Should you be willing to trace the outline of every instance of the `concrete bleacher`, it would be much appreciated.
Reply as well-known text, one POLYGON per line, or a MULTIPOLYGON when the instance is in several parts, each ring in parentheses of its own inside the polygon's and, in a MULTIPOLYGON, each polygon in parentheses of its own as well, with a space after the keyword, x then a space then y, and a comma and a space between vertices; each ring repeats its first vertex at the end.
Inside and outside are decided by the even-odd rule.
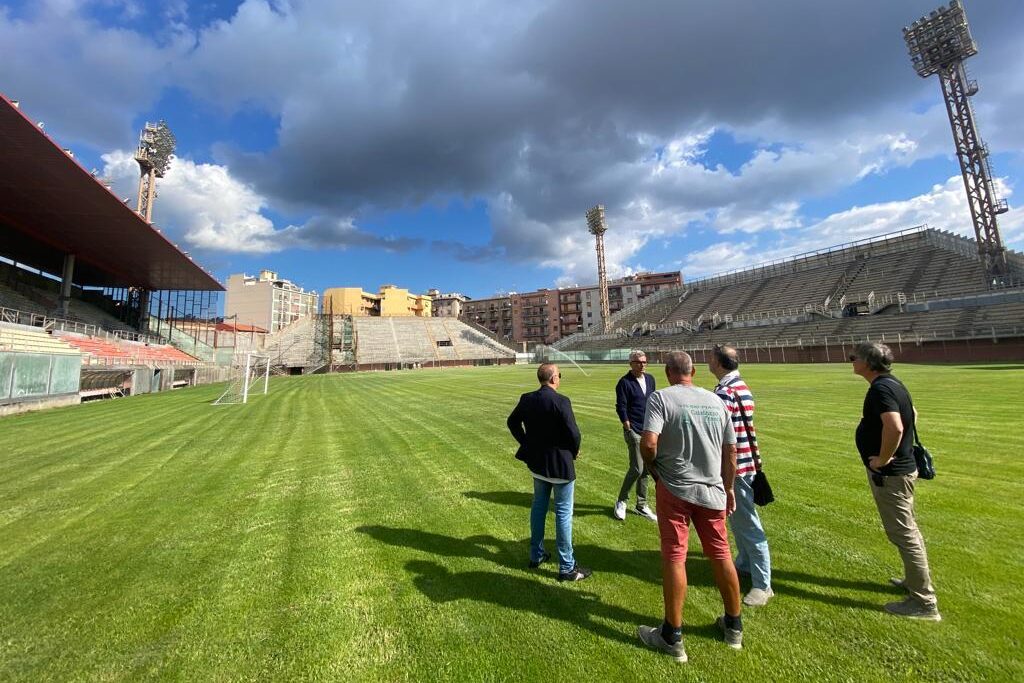
POLYGON ((80 351, 61 339, 45 331, 16 325, 8 325, 0 324, 0 350, 27 353, 59 354, 78 355, 80 351))
POLYGON ((674 334, 627 336, 593 341, 576 350, 597 351, 633 347, 649 350, 668 350, 701 347, 718 343, 728 343, 740 345, 809 345, 868 339, 914 341, 1024 334, 1024 302, 922 312, 892 312, 835 319, 821 318, 802 322, 758 327, 706 329, 696 332, 681 330, 674 334))
POLYGON ((926 302, 978 296, 989 290, 973 241, 941 231, 924 229, 895 234, 685 284, 683 293, 631 312, 617 327, 618 337, 578 334, 559 348, 566 350, 604 350, 638 345, 650 349, 684 348, 707 343, 801 343, 806 338, 868 337, 958 338, 992 334, 1011 334, 1022 322, 1020 304, 987 302, 980 306, 962 302, 929 311, 904 309, 900 301, 926 302), (845 316, 844 304, 870 302, 869 315, 845 316), (756 320, 768 323, 754 326, 742 321, 756 320))
POLYGON ((114 337, 99 337, 59 331, 54 331, 53 336, 85 355, 84 365, 194 365, 199 360, 170 345, 152 344, 118 339, 114 337))
POLYGON ((471 361, 514 358, 514 351, 458 320, 443 318, 393 317, 354 317, 353 321, 356 333, 356 362, 361 365, 457 363, 463 361, 471 361))
POLYGON ((272 366, 290 368, 301 368, 316 369, 328 362, 324 349, 329 340, 319 340, 317 335, 325 332, 317 323, 316 319, 308 317, 298 319, 275 333, 266 336, 261 354, 267 355, 272 366))
MULTIPOLYGON (((42 317, 55 317, 58 304, 57 295, 24 283, 15 288, 0 281, 0 307, 11 309, 42 317)), ((72 298, 69 302, 68 313, 59 317, 66 320, 96 327, 105 330, 138 333, 138 330, 128 325, 109 313, 83 300, 72 298)))

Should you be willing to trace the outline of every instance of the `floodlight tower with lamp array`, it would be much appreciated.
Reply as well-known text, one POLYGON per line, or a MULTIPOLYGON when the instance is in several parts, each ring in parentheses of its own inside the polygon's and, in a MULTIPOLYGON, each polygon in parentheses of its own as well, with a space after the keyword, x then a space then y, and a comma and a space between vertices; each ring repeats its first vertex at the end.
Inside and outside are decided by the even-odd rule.
POLYGON ((1008 209, 1006 201, 997 198, 992 180, 988 149, 979 136, 970 97, 978 92, 977 82, 968 78, 962 62, 977 53, 977 46, 971 35, 965 12, 961 0, 952 0, 947 7, 941 7, 902 30, 914 69, 923 79, 938 74, 942 89, 970 209, 980 255, 985 269, 986 279, 990 286, 1004 285, 1009 274, 1005 251, 998 228, 997 216, 1008 209))
POLYGON ((602 321, 602 331, 607 332, 609 328, 609 316, 610 318, 608 288, 605 263, 604 237, 607 227, 605 216, 605 210, 603 205, 597 205, 586 212, 586 216, 589 232, 595 236, 597 257, 599 290, 602 321))
POLYGON ((163 177, 173 158, 176 142, 175 138, 165 121, 161 120, 156 124, 146 123, 140 135, 139 145, 135 157, 140 169, 140 178, 136 212, 148 222, 152 222, 153 204, 156 196, 155 179, 163 177))

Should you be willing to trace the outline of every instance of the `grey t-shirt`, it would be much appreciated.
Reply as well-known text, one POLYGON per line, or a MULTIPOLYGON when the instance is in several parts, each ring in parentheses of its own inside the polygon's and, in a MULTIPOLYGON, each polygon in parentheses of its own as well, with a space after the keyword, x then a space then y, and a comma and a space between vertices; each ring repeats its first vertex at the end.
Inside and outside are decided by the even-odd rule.
POLYGON ((696 505, 715 510, 725 510, 726 498, 721 475, 722 445, 736 443, 734 428, 721 399, 713 393, 702 388, 684 385, 675 385, 655 391, 648 399, 643 430, 660 434, 655 462, 660 480, 673 495, 696 505))

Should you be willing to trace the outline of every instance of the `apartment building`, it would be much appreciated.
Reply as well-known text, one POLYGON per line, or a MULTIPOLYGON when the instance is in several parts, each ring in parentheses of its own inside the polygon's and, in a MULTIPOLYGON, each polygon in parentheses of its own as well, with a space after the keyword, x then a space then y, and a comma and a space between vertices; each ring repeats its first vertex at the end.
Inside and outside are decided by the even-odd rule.
POLYGON ((478 299, 469 299, 463 303, 463 310, 461 320, 479 325, 489 330, 499 338, 508 341, 513 340, 513 321, 511 296, 507 295, 478 299))
POLYGON ((460 293, 442 293, 436 289, 429 289, 427 295, 432 299, 432 316, 437 317, 460 318, 463 314, 466 302, 470 301, 470 298, 460 293))
POLYGON ((229 276, 226 285, 224 317, 237 325, 255 326, 273 333, 301 318, 314 315, 318 312, 319 298, 315 291, 307 291, 286 279, 280 278, 277 272, 264 269, 256 276, 237 274, 229 276))
MULTIPOLYGON (((579 332, 602 328, 599 287, 594 285, 539 290, 462 302, 462 320, 479 324, 505 339, 530 345, 552 343, 560 338, 579 332)), ((609 281, 609 310, 614 313, 635 304, 660 289, 680 286, 682 277, 679 272, 641 273, 609 281)))
POLYGON ((432 300, 429 295, 413 294, 408 290, 392 284, 381 285, 377 294, 365 292, 359 287, 346 287, 330 288, 324 291, 324 312, 339 315, 397 317, 432 317, 432 300))

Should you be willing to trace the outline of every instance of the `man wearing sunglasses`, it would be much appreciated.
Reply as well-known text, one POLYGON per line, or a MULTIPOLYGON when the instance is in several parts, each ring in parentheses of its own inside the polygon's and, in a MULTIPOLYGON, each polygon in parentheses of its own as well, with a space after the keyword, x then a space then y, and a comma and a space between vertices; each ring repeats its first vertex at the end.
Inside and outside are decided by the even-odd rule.
POLYGON ((544 548, 545 520, 553 492, 555 508, 555 536, 559 559, 559 581, 579 581, 590 577, 592 570, 576 565, 572 543, 572 526, 575 474, 574 462, 579 454, 581 439, 569 398, 558 393, 561 375, 556 364, 544 363, 538 368, 537 375, 540 386, 538 390, 522 394, 518 404, 507 419, 507 426, 519 445, 516 458, 526 463, 534 480, 534 493, 530 519, 531 536, 529 568, 537 568, 552 557, 544 548))
POLYGON ((932 582, 924 540, 917 525, 914 504, 914 492, 917 470, 913 449, 917 413, 908 390, 898 379, 891 375, 892 353, 887 345, 876 342, 861 342, 849 357, 854 373, 871 383, 863 404, 862 418, 856 430, 856 445, 866 469, 870 488, 887 537, 899 550, 904 566, 904 575, 889 581, 907 592, 907 597, 902 601, 885 604, 885 610, 892 615, 916 619, 937 621, 941 619, 932 582))
POLYGON ((647 504, 647 495, 649 476, 640 452, 640 441, 648 398, 655 390, 655 378, 646 372, 647 358, 643 351, 633 350, 629 355, 630 369, 616 384, 616 411, 623 428, 623 432, 628 452, 628 468, 613 510, 614 517, 619 520, 625 520, 630 489, 636 485, 636 513, 655 522, 657 517, 647 504))

